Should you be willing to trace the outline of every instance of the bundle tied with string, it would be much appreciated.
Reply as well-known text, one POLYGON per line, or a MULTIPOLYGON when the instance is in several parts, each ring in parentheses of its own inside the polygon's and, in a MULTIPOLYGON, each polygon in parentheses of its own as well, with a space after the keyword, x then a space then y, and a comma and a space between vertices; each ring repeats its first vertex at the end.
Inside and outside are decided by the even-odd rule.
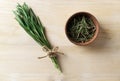
POLYGON ((57 57, 57 54, 61 54, 64 55, 64 53, 58 52, 59 47, 54 47, 52 50, 47 47, 48 46, 44 46, 43 45, 42 50, 47 53, 47 55, 40 57, 37 58, 40 59, 44 58, 48 56, 51 58, 53 57, 57 57))
POLYGON ((59 52, 58 51, 58 47, 52 48, 52 47, 47 38, 45 34, 45 29, 40 20, 38 16, 36 16, 36 15, 30 7, 25 3, 22 5, 18 4, 15 11, 14 12, 15 16, 16 16, 15 18, 21 26, 34 40, 41 46, 42 46, 43 51, 47 53, 47 55, 42 57, 38 57, 39 59, 44 58, 48 56, 50 57, 56 68, 60 71, 61 71, 61 70, 58 60, 56 56, 58 54, 63 54, 59 52))

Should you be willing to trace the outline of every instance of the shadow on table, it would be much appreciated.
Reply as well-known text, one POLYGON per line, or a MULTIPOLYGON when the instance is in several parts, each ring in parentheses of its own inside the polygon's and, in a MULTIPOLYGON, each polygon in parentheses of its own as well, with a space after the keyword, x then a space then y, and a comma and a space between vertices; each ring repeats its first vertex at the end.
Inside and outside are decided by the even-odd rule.
POLYGON ((111 39, 110 35, 109 30, 105 29, 102 27, 100 27, 100 30, 98 36, 95 40, 96 41, 92 41, 94 42, 89 45, 84 47, 86 48, 86 47, 92 51, 96 51, 104 49, 109 46, 110 43, 109 43, 111 39))

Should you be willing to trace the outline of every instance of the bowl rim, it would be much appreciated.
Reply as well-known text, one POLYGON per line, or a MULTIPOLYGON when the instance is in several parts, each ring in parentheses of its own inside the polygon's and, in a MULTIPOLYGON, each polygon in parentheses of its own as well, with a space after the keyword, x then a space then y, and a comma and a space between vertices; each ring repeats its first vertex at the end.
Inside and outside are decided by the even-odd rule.
POLYGON ((83 12, 78 12, 69 17, 66 23, 65 28, 65 33, 67 37, 69 40, 70 41, 75 44, 77 45, 84 46, 90 44, 97 38, 99 31, 99 23, 97 19, 96 20, 95 15, 94 17, 91 13, 82 11, 83 12), (76 17, 76 15, 81 15, 79 14, 84 14, 90 17, 93 21, 95 25, 96 29, 94 36, 88 41, 83 43, 73 41, 68 35, 67 30, 69 22, 72 18, 76 17))

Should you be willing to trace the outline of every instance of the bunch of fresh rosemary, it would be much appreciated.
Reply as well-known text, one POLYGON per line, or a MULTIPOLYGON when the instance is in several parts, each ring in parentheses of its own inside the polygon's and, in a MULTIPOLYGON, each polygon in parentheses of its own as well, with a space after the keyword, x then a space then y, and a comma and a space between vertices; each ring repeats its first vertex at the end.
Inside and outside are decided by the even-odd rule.
MULTIPOLYGON (((18 4, 16 8, 17 8, 14 12, 14 13, 16 17, 15 18, 24 30, 35 40, 38 44, 42 46, 46 46, 48 48, 52 50, 52 47, 46 37, 45 33, 45 29, 40 20, 38 16, 36 16, 32 9, 25 3, 22 5, 18 4)), ((53 57, 50 57, 56 68, 61 71, 58 61, 56 56, 51 56, 53 57)))
POLYGON ((70 27, 69 28, 69 34, 72 39, 73 40, 77 42, 79 42, 83 43, 88 41, 93 37, 96 30, 96 28, 92 20, 89 18, 85 16, 81 16, 77 17, 72 20, 70 25, 72 26, 70 27))

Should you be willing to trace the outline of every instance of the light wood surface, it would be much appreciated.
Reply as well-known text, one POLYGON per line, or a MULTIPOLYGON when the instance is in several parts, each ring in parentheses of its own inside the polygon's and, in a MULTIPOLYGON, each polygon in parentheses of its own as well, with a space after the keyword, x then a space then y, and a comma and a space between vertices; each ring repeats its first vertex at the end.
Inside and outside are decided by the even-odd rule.
POLYGON ((0 81, 120 81, 120 0, 0 0, 0 81), (64 56, 60 56, 59 60, 60 60, 63 71, 63 74, 60 74, 54 67, 49 58, 38 60, 37 57, 45 55, 46 54, 42 51, 40 46, 21 28, 14 18, 14 15, 12 11, 15 10, 17 3, 22 3, 25 2, 32 7, 35 12, 40 18, 46 29, 49 40, 52 44, 54 46, 59 46, 59 51, 63 52, 66 54, 64 56), (88 46, 77 46, 73 44, 66 38, 64 28, 65 30, 65 25, 68 18, 73 14, 81 11, 85 11, 89 12, 95 16, 98 20, 100 24, 100 32, 98 37, 94 43, 88 46))

